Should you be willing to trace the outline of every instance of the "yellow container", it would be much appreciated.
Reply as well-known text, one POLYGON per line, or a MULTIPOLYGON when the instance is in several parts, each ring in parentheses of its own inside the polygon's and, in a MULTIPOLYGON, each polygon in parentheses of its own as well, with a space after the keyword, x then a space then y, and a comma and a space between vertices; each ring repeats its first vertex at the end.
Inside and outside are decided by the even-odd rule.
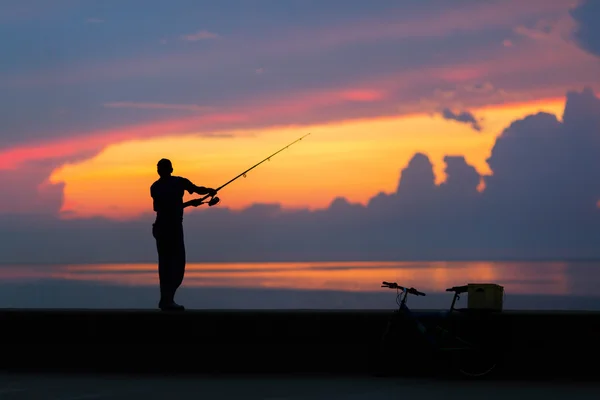
POLYGON ((502 311, 503 306, 504 287, 496 284, 474 284, 468 284, 468 308, 471 309, 487 310, 502 311))

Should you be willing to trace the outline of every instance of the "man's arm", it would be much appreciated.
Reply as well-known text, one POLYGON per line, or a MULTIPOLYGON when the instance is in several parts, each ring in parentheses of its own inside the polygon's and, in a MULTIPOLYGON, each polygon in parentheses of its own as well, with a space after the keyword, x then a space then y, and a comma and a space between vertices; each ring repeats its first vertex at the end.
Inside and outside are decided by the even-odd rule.
POLYGON ((200 195, 215 194, 216 194, 216 191, 215 190, 211 188, 207 188, 203 186, 195 186, 194 188, 194 192, 200 195))
POLYGON ((198 186, 194 185, 191 181, 185 178, 183 178, 184 186, 185 190, 186 190, 191 194, 195 193, 201 195, 216 195, 216 191, 214 189, 205 187, 203 186, 198 186))
POLYGON ((183 203, 183 207, 184 209, 191 206, 196 207, 204 203, 199 200, 201 199, 194 199, 183 203))

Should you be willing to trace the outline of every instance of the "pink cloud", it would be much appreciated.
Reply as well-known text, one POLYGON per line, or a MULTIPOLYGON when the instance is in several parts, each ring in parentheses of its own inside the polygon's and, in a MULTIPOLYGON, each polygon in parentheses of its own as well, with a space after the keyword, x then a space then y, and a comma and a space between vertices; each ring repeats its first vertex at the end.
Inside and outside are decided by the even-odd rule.
POLYGON ((37 160, 58 159, 75 156, 84 152, 97 151, 110 144, 128 140, 149 138, 178 133, 189 133, 204 125, 212 126, 224 123, 241 122, 246 120, 245 115, 235 114, 214 114, 195 118, 171 120, 128 127, 107 131, 93 132, 81 136, 15 147, 0 152, 0 170, 17 168, 24 163, 37 160))
POLYGON ((308 91, 285 97, 277 96, 266 97, 256 102, 251 106, 243 108, 245 114, 249 116, 250 120, 255 121, 267 120, 276 115, 279 120, 282 117, 304 115, 313 110, 318 110, 325 107, 358 102, 360 103, 371 102, 376 102, 385 99, 386 95, 386 91, 381 89, 370 89, 363 88, 359 89, 329 89, 308 91))
MULTIPOLYGON (((255 101, 230 113, 217 113, 196 117, 173 119, 106 131, 94 132, 76 137, 68 138, 31 145, 25 145, 12 148, 0 152, 0 170, 13 169, 28 161, 51 159, 59 159, 76 155, 83 152, 96 151, 110 144, 127 140, 140 139, 176 134, 185 134, 199 131, 204 132, 214 129, 230 127, 237 124, 254 124, 273 116, 297 115, 315 108, 350 102, 367 102, 376 101, 384 98, 384 92, 379 90, 357 89, 355 90, 328 90, 304 93, 300 95, 285 99, 277 98, 268 98, 261 101, 255 101)), ((174 105, 147 103, 125 103, 125 106, 159 108, 175 108, 180 109, 181 105, 174 105)), ((116 103, 119 107, 124 104, 116 103)))
POLYGON ((363 102, 369 102, 381 100, 385 97, 385 92, 378 90, 351 90, 344 92, 340 93, 341 97, 350 101, 363 102))

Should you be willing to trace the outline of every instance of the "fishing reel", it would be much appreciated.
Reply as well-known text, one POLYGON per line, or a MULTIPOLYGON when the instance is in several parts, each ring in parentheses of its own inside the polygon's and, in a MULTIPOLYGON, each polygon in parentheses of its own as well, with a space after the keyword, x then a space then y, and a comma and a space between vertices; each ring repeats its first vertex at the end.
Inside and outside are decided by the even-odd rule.
MULTIPOLYGON (((215 196, 214 196, 208 201, 204 201, 204 198, 200 199, 195 199, 188 202, 187 202, 185 206, 190 206, 197 207, 204 204, 208 204, 211 207, 220 203, 220 201, 219 197, 215 196)), ((210 197, 208 196, 207 196, 205 197, 210 197)))

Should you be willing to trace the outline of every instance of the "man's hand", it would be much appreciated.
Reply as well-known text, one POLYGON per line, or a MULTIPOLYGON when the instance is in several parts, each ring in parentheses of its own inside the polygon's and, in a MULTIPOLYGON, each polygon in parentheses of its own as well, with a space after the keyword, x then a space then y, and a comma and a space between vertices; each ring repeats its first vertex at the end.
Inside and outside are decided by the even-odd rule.
POLYGON ((194 199, 189 201, 184 204, 184 207, 191 206, 196 207, 204 203, 200 200, 202 199, 194 199))
POLYGON ((206 188, 208 192, 207 194, 212 197, 216 196, 217 192, 215 189, 211 188, 206 188))

